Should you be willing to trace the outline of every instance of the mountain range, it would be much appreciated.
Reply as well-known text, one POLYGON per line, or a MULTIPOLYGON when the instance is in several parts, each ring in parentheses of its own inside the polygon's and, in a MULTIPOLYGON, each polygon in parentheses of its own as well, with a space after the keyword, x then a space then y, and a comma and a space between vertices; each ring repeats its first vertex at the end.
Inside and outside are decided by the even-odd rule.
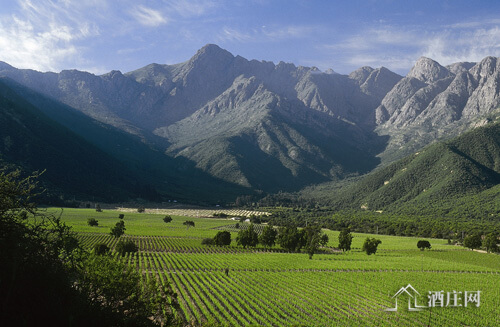
MULTIPOLYGON (((348 75, 289 64, 250 60, 234 55, 214 45, 206 45, 187 62, 171 65, 152 64, 125 74, 115 70, 100 76, 75 70, 47 73, 15 68, 5 63, 0 63, 1 86, 9 90, 3 97, 16 103, 20 101, 76 137, 88 149, 109 156, 108 163, 130 178, 126 183, 137 187, 119 187, 130 191, 128 197, 177 198, 193 202, 203 199, 214 202, 230 201, 239 195, 297 191, 311 185, 341 181, 382 169, 432 143, 461 135, 467 131, 493 122, 499 114, 500 64, 498 58, 488 57, 477 63, 457 63, 445 67, 428 58, 420 57, 407 75, 403 77, 385 68, 362 67, 348 75)), ((14 163, 20 160, 8 155, 5 147, 0 153, 2 160, 14 163)), ((67 190, 72 187, 58 185, 60 178, 53 178, 52 183, 67 190)), ((26 168, 44 169, 33 161, 26 168)))

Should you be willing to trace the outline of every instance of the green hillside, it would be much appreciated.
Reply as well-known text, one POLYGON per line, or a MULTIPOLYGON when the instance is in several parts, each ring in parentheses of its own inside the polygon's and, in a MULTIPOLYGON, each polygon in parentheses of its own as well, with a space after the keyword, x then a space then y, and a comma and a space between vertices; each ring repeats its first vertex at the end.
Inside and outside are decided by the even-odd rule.
POLYGON ((328 201, 340 208, 353 208, 369 210, 386 210, 399 212, 423 214, 427 212, 435 214, 439 212, 443 214, 476 211, 470 208, 475 205, 481 203, 483 209, 490 208, 492 212, 500 209, 498 195, 500 180, 500 123, 495 123, 484 127, 475 129, 455 139, 445 142, 436 143, 387 167, 380 169, 351 185, 336 190, 330 193, 328 201))

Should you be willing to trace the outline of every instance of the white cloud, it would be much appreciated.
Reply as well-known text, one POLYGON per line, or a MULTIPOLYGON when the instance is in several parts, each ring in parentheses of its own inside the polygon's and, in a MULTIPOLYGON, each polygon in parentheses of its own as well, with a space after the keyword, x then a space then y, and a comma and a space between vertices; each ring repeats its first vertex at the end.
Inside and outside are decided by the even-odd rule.
POLYGON ((167 19, 164 17, 160 11, 149 8, 142 6, 137 6, 130 12, 135 19, 142 25, 156 27, 161 25, 167 23, 167 19))
POLYGON ((60 70, 64 63, 69 61, 82 64, 86 62, 80 57, 83 48, 78 45, 79 41, 99 34, 99 28, 94 24, 82 18, 79 10, 93 1, 87 0, 81 0, 77 2, 73 0, 54 1, 46 0, 39 0, 35 2, 30 0, 18 0, 19 10, 14 14, 0 16, 0 60, 5 61, 14 66, 21 68, 28 68, 45 71, 55 71, 60 70))
POLYGON ((70 27, 53 24, 49 24, 43 31, 37 31, 32 24, 28 21, 13 17, 8 26, 3 23, 0 26, 0 59, 20 68, 29 68, 41 70, 56 70, 60 61, 62 61, 69 56, 73 56, 77 54, 77 47, 70 42, 75 38, 70 27))
POLYGON ((458 24, 431 27, 423 26, 383 26, 371 27, 361 31, 355 35, 349 36, 334 43, 324 45, 319 48, 337 59, 337 65, 348 67, 352 69, 367 65, 377 67, 384 66, 403 74, 409 70, 417 59, 422 56, 431 58, 443 65, 447 65, 457 62, 469 61, 476 62, 487 56, 500 56, 500 28, 494 24, 500 20, 489 20, 481 24, 477 22, 465 22, 458 24))

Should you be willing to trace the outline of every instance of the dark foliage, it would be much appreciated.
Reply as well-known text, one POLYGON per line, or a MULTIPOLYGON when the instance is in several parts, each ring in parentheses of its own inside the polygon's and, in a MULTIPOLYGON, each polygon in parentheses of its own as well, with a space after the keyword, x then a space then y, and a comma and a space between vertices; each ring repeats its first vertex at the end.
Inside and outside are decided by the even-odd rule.
POLYGON ((215 236, 213 239, 215 245, 222 246, 227 246, 231 244, 231 233, 228 231, 219 231, 215 236))
POLYGON ((116 238, 118 238, 124 234, 126 229, 125 226, 125 224, 123 220, 121 220, 117 222, 115 226, 111 228, 110 234, 116 238))
POLYGON ((121 256, 125 256, 125 254, 130 253, 134 253, 138 251, 138 246, 131 240, 120 240, 116 245, 115 249, 121 256))
POLYGON ((90 226, 98 226, 98 220, 94 218, 88 218, 87 223, 90 226))
POLYGON ((429 241, 425 240, 419 240, 417 243, 417 247, 422 251, 424 251, 426 249, 431 249, 431 245, 429 241))
POLYGON ((97 255, 102 255, 107 254, 110 250, 110 248, 104 243, 96 243, 93 248, 93 253, 97 255))
POLYGON ((362 250, 366 252, 367 255, 375 254, 377 250, 378 246, 378 245, 382 243, 381 240, 367 237, 364 243, 363 242, 362 250))
POLYGON ((255 247, 258 243, 258 235, 256 231, 254 230, 254 226, 255 225, 251 224, 248 228, 240 230, 237 235, 236 240, 237 244, 243 246, 244 248, 249 247, 255 247))

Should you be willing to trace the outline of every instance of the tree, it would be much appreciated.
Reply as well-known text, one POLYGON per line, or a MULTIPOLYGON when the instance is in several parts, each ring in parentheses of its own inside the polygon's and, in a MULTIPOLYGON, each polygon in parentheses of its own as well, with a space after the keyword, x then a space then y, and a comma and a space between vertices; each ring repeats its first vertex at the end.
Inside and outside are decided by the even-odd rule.
POLYGON ((102 210, 100 204, 96 204, 96 208, 95 206, 96 210, 96 212, 102 212, 102 210))
POLYGON ((121 220, 117 222, 115 226, 111 228, 110 234, 116 238, 118 238, 124 234, 126 229, 125 226, 125 224, 123 220, 121 220))
POLYGON ((303 232, 299 231, 296 226, 289 225, 280 228, 278 234, 277 238, 277 242, 281 247, 285 249, 289 252, 299 252, 304 245, 304 236, 303 232))
POLYGON ((463 245, 463 246, 468 248, 472 250, 475 249, 477 249, 481 247, 482 243, 481 235, 479 234, 473 234, 464 238, 463 245))
POLYGON ((276 229, 271 225, 267 225, 263 230, 260 236, 259 237, 259 243, 263 245, 264 247, 269 248, 275 245, 276 239, 278 233, 276 229))
POLYGON ((137 210, 137 212, 142 213, 146 212, 145 211, 145 207, 143 206, 139 206, 137 210))
POLYGON ((124 219, 124 214, 119 214, 119 218, 118 216, 119 219, 124 219))
POLYGON ((351 250, 351 246, 353 237, 351 233, 349 228, 345 228, 343 229, 342 229, 338 236, 339 244, 339 249, 341 249, 343 251, 347 251, 351 250))
POLYGON ((137 246, 132 240, 128 240, 124 241, 125 240, 120 240, 117 244, 115 248, 115 249, 121 256, 125 256, 126 253, 134 253, 138 251, 138 247, 137 246))
POLYGON ((79 244, 70 228, 63 223, 59 217, 38 211, 34 201, 37 175, 21 179, 19 172, 8 173, 0 172, 0 256, 1 260, 0 281, 0 326, 33 326, 48 322, 53 326, 150 326, 163 324, 170 325, 176 323, 176 311, 180 311, 175 294, 168 283, 157 284, 155 278, 146 283, 134 268, 117 261, 110 256, 99 256, 84 250, 79 244))
POLYGON ((173 220, 171 216, 170 215, 166 215, 163 219, 163 220, 165 223, 169 223, 173 220))
POLYGON ((382 243, 381 240, 367 237, 364 243, 363 242, 362 250, 366 252, 367 255, 375 254, 377 250, 378 245, 382 243))
POLYGON ((188 227, 186 228, 189 229, 189 227, 195 227, 195 225, 194 221, 186 221, 182 224, 188 227))
POLYGON ((419 240, 417 243, 417 247, 422 251, 424 251, 426 248, 430 250, 431 249, 431 245, 429 241, 425 240, 419 240))
POLYGON ((110 256, 101 256, 89 255, 84 258, 82 270, 78 274, 79 280, 78 287, 81 293, 86 295, 92 306, 104 308, 109 313, 103 321, 96 321, 100 326, 111 325, 142 326, 153 325, 148 318, 153 318, 157 324, 173 325, 176 320, 175 311, 180 309, 175 292, 171 288, 169 283, 158 283, 154 277, 143 282, 139 273, 131 266, 115 260, 110 256), (118 316, 125 317, 125 322, 115 321, 118 316))
POLYGON ((486 249, 488 253, 491 252, 497 252, 499 251, 498 242, 498 235, 494 233, 491 233, 487 235, 483 241, 482 246, 486 249))
POLYGON ((322 233, 320 226, 311 225, 306 227, 302 230, 304 246, 309 256, 309 259, 312 259, 313 256, 317 251, 322 244, 328 244, 328 236, 322 233))
POLYGON ((231 244, 231 233, 228 231, 219 231, 215 236, 213 239, 214 240, 214 244, 220 246, 227 246, 231 244))
POLYGON ((97 220, 94 218, 88 218, 87 223, 90 226, 98 226, 98 220, 97 220))
POLYGON ((253 224, 249 224, 248 228, 240 230, 238 233, 236 240, 237 244, 243 246, 245 249, 247 246, 254 247, 258 244, 258 236, 257 232, 254 231, 254 227, 253 224))

